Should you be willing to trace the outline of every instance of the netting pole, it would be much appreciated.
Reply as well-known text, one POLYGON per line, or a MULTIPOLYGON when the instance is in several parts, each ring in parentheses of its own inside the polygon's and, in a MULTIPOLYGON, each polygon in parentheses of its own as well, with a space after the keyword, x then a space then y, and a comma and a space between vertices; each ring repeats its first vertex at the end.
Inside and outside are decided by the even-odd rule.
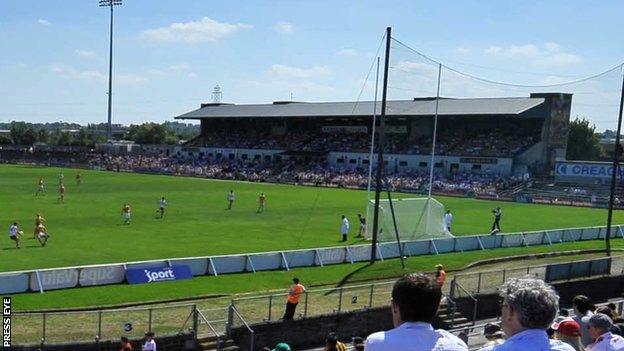
MULTIPOLYGON (((373 114, 372 127, 371 144, 369 158, 369 167, 368 178, 367 191, 366 216, 368 219, 370 208, 370 194, 372 178, 372 172, 373 158, 375 138, 376 122, 376 111, 378 92, 379 69, 380 65, 380 58, 378 55, 377 59, 376 76, 375 83, 374 104, 373 102, 374 109, 373 114)), ((368 232, 368 225, 366 229, 368 232)))
POLYGON ((610 195, 608 213, 607 225, 605 238, 606 252, 607 256, 611 256, 611 251, 610 236, 611 232, 612 216, 615 194, 616 184, 618 173, 619 160, 621 147, 620 144, 620 137, 622 121, 622 115, 624 103, 624 74, 622 77, 622 86, 620 104, 617 130, 614 148, 614 153, 610 189, 610 195))
POLYGON ((391 215, 393 222, 395 235, 399 251, 399 255, 401 262, 402 268, 404 269, 406 268, 404 260, 404 256, 402 250, 402 248, 398 231, 394 209, 390 189, 390 185, 388 181, 387 177, 385 177, 386 184, 386 188, 391 214, 391 215))
POLYGON ((384 76, 382 92, 382 102, 380 118, 380 122, 378 144, 378 153, 376 179, 375 204, 374 213, 372 242, 370 263, 373 264, 376 260, 377 243, 378 237, 380 192, 382 191, 382 183, 383 157, 384 135, 385 120, 387 96, 387 88, 391 38, 391 27, 387 27, 386 32, 386 46, 384 68, 384 76))
POLYGON ((437 90, 435 104, 434 124, 433 135, 430 168, 429 182, 427 204, 427 213, 425 226, 425 230, 428 234, 429 230, 430 204, 431 197, 433 184, 433 177, 435 156, 437 133, 437 127, 439 104, 442 66, 439 62, 438 69, 437 90))

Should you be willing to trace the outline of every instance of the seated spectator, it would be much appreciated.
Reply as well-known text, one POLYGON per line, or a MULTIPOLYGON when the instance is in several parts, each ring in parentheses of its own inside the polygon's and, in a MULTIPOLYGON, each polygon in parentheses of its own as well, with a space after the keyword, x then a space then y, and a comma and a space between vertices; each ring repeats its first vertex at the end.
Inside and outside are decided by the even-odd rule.
POLYGON ((121 338, 121 351, 132 351, 133 349, 132 345, 127 337, 123 336, 121 338))
POLYGON ((339 341, 335 333, 332 332, 327 335, 326 340, 326 344, 323 350, 324 351, 346 351, 347 349, 345 344, 339 341))
POLYGON ((354 337, 353 338, 353 349, 356 351, 364 351, 365 346, 363 337, 356 336, 354 337))
POLYGON ((394 329, 371 334, 366 340, 365 351, 431 351, 435 350, 456 351, 467 351, 468 349, 465 343, 455 336, 445 330, 434 330, 431 324, 436 316, 442 294, 438 284, 428 276, 423 274, 407 274, 395 282, 392 292, 391 307, 394 329))
POLYGON ((621 336, 612 334, 611 329, 613 325, 611 318, 606 315, 600 313, 596 313, 589 318, 588 323, 588 329, 591 336, 595 341, 586 348, 590 351, 624 351, 624 340, 621 336))
POLYGON ((484 328, 484 336, 488 342, 485 344, 485 347, 495 346, 504 343, 504 335, 499 324, 487 323, 484 328))
POLYGON ((291 351, 291 350, 290 346, 286 343, 281 342, 276 345, 274 349, 270 350, 273 351, 291 351))
POLYGON ((591 299, 586 296, 582 295, 578 295, 573 298, 572 302, 574 310, 574 315, 572 318, 580 325, 581 333, 581 339, 583 346, 587 346, 592 342, 592 338, 588 330, 588 321, 590 317, 594 314, 595 307, 591 299))
POLYGON ((612 319, 614 319, 614 320, 619 317, 620 317, 620 315, 617 310, 615 303, 609 303, 608 302, 607 307, 611 309, 613 313, 613 315, 612 319))
POLYGON ((577 351, 584 351, 585 349, 581 343, 580 334, 580 325, 571 318, 567 317, 563 317, 560 321, 553 323, 552 328, 555 332, 557 339, 562 341, 568 344, 573 347, 577 351))
POLYGON ((495 346, 488 346, 481 349, 481 351, 489 350, 500 351, 573 351, 571 346, 561 341, 549 339, 546 331, 557 315, 559 297, 551 286, 541 280, 529 278, 516 279, 508 280, 500 289, 500 295, 502 299, 501 320, 502 329, 507 337, 505 343, 495 346))

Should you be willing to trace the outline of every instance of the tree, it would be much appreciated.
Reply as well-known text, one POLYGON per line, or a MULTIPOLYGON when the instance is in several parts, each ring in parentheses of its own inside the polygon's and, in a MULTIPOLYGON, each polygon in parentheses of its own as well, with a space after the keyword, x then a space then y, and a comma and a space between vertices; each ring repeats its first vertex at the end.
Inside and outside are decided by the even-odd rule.
POLYGON ((577 118, 570 123, 570 129, 567 147, 567 159, 572 160, 600 160, 602 152, 599 143, 599 139, 595 132, 595 125, 590 125, 590 121, 584 118, 575 117, 577 118))
POLYGON ((23 122, 12 122, 10 128, 10 132, 11 138, 16 145, 25 145, 23 146, 32 145, 36 140, 36 134, 33 128, 29 126, 23 122))
POLYGON ((154 123, 146 123, 139 125, 131 125, 128 134, 129 139, 139 144, 175 144, 180 139, 177 135, 163 125, 154 123))

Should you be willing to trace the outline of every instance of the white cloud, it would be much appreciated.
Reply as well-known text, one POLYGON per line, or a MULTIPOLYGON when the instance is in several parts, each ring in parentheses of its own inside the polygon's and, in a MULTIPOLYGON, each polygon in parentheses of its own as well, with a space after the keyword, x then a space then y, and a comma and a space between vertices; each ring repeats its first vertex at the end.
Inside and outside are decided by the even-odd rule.
POLYGON ((557 53, 546 56, 535 60, 535 64, 542 66, 551 67, 563 66, 572 65, 578 64, 582 62, 582 59, 578 56, 573 54, 561 52, 562 53, 557 53))
POLYGON ((342 49, 337 52, 336 51, 336 56, 350 57, 354 57, 358 55, 357 51, 353 49, 344 48, 346 49, 342 49))
POLYGON ((69 79, 78 80, 89 82, 103 82, 107 80, 107 76, 99 71, 95 70, 80 70, 60 64, 54 64, 49 67, 50 72, 69 79))
POLYGON ((501 47, 495 46, 490 46, 483 51, 488 54, 500 54, 503 50, 501 47))
POLYGON ((197 21, 192 21, 181 23, 173 23, 166 27, 162 27, 143 31, 143 36, 150 41, 161 42, 181 42, 189 44, 196 44, 206 42, 216 42, 225 37, 239 30, 253 28, 248 24, 238 23, 234 24, 218 22, 208 17, 204 17, 197 21))
POLYGON ((40 25, 45 26, 49 26, 52 24, 49 21, 41 18, 37 20, 37 23, 40 25))
POLYGON ((131 85, 144 83, 148 81, 148 79, 140 75, 134 74, 121 74, 119 75, 114 75, 113 78, 113 82, 119 83, 120 84, 124 84, 131 85))
POLYGON ((550 42, 546 42, 542 48, 534 44, 516 45, 511 45, 507 47, 493 46, 492 45, 483 50, 486 54, 511 58, 523 59, 534 65, 546 67, 558 67, 578 64, 582 62, 582 58, 577 55, 563 51, 563 49, 558 43, 550 42))
POLYGON ((96 56, 95 52, 90 50, 85 50, 77 49, 79 50, 75 50, 76 55, 82 58, 91 59, 95 58, 96 56))
MULTIPOLYGON (((67 79, 76 80, 86 82, 95 82, 100 83, 107 82, 109 76, 97 70, 80 70, 72 67, 57 63, 56 63, 49 66, 49 72, 50 72, 67 79)), ((121 84, 139 84, 149 81, 145 77, 135 74, 117 74, 113 76, 113 82, 121 84)))
POLYGON ((191 72, 187 74, 187 77, 191 79, 194 79, 198 77, 198 76, 195 72, 191 72))
POLYGON ((270 67, 269 72, 270 75, 279 78, 285 78, 310 79, 326 77, 331 73, 330 69, 326 67, 320 66, 316 66, 305 68, 283 65, 279 64, 275 64, 270 67))
POLYGON ((471 52, 470 48, 466 47, 458 47, 457 46, 456 51, 461 54, 467 54, 471 52))
POLYGON ((189 69, 190 68, 189 64, 185 62, 181 62, 181 63, 174 64, 169 66, 169 70, 174 71, 184 71, 189 69))
POLYGON ((293 26, 291 23, 283 21, 280 21, 275 24, 274 28, 276 31, 289 34, 293 32, 293 26))
POLYGON ((146 72, 150 75, 157 76, 163 76, 167 74, 163 71, 158 69, 150 69, 146 72))
POLYGON ((544 44, 544 45, 547 51, 554 52, 558 52, 561 50, 561 46, 559 44, 552 42, 548 42, 544 44))
POLYGON ((543 78, 540 83, 542 85, 552 85, 565 83, 570 81, 570 79, 566 79, 558 76, 547 76, 543 78))

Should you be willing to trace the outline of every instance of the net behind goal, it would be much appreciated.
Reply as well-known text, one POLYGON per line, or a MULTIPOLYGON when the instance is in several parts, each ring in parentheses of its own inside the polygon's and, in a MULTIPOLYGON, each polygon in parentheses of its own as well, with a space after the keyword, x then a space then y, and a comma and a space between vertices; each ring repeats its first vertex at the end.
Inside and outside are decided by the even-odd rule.
MULTIPOLYGON (((398 233, 401 240, 416 240, 454 237, 446 229, 444 222, 444 206, 435 199, 421 198, 392 199, 398 233)), ((386 199, 380 200, 379 221, 379 232, 378 237, 379 241, 396 241, 393 221, 389 201, 386 199)), ((368 239, 372 238, 374 211, 374 200, 371 201, 368 207, 366 233, 368 239)))

